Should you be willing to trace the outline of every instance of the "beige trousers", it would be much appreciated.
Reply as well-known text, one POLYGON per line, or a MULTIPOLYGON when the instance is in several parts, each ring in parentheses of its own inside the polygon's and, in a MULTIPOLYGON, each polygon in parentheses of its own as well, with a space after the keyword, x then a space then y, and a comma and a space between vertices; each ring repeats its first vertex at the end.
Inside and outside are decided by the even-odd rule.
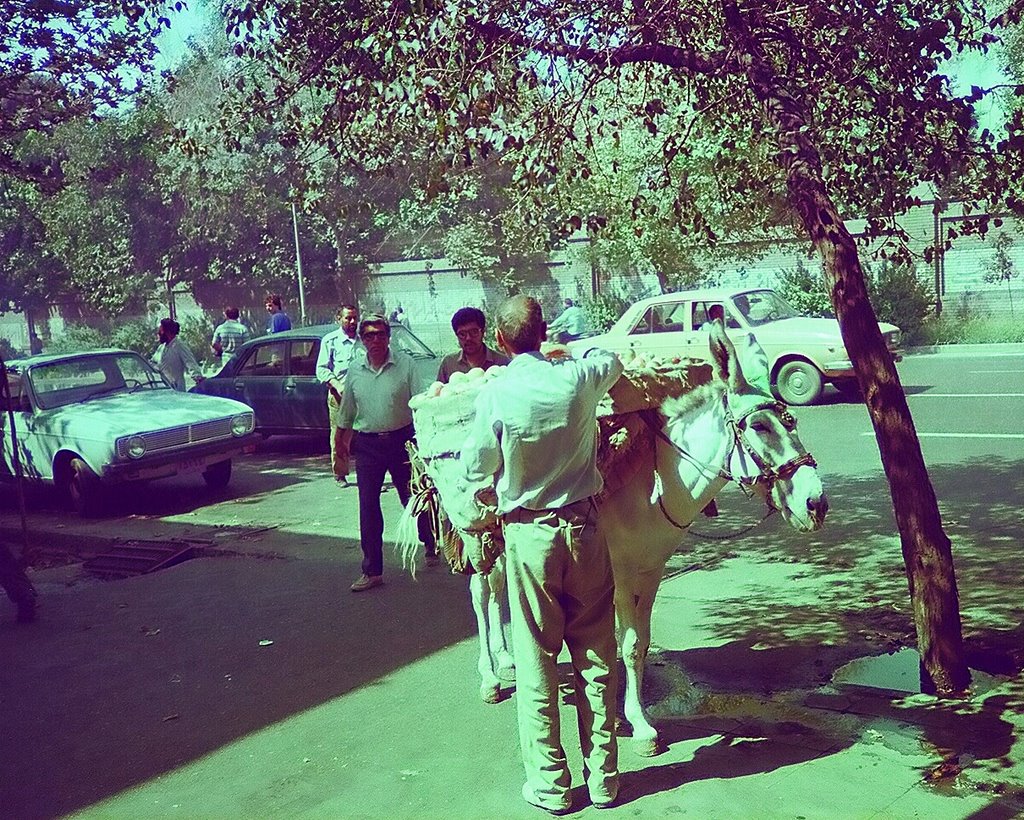
POLYGON ((614 799, 618 789, 617 745, 615 736, 616 660, 612 574, 606 541, 597 524, 597 507, 590 498, 556 510, 538 511, 518 509, 506 516, 504 527, 513 642, 517 675, 516 696, 520 742, 528 787, 545 806, 554 809, 568 807, 571 779, 560 737, 557 659, 564 640, 571 656, 580 741, 584 759, 584 774, 591 799, 598 803, 614 799))
POLYGON ((328 388, 327 395, 327 402, 330 427, 330 439, 331 461, 332 470, 335 478, 343 478, 347 476, 349 471, 349 464, 348 459, 339 456, 342 433, 338 425, 341 401, 335 398, 334 393, 328 388))

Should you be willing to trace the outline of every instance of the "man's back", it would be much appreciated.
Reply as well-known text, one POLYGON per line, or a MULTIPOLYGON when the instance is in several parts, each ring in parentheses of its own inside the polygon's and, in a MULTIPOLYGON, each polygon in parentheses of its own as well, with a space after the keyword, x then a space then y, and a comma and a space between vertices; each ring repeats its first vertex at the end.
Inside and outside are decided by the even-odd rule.
MULTIPOLYGON (((466 463, 470 477, 483 478, 494 471, 494 447, 500 449, 502 467, 498 475, 499 510, 503 513, 520 506, 532 509, 555 508, 597 493, 603 484, 596 466, 596 410, 597 404, 621 373, 622 366, 613 354, 594 350, 595 354, 583 359, 548 360, 536 352, 515 357, 502 376, 485 386, 477 400, 477 419, 482 421, 474 427, 472 438, 479 451, 478 464, 466 463)), ((474 447, 466 451, 465 456, 473 459, 474 447)))

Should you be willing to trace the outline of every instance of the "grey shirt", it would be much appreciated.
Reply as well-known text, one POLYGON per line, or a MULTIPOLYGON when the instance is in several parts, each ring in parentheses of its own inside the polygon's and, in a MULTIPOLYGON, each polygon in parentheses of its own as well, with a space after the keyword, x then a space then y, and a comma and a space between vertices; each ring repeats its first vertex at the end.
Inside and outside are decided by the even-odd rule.
POLYGON ((406 354, 392 349, 382 368, 378 370, 373 367, 366 356, 353 357, 350 363, 340 409, 338 427, 344 429, 352 429, 358 432, 383 432, 397 430, 412 423, 412 413, 409 407, 409 401, 418 388, 413 359, 406 354))

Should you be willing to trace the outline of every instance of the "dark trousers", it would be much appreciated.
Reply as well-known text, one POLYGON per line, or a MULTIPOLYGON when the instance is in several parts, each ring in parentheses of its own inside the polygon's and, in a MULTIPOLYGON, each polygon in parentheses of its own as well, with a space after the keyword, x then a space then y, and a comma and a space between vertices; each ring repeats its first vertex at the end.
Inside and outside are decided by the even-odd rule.
POLYGON ((19 606, 19 611, 23 609, 30 609, 35 606, 36 591, 17 560, 6 544, 0 541, 0 585, 6 592, 11 601, 19 606))
MULTIPOLYGON (((405 444, 413 438, 413 427, 409 426, 386 434, 355 433, 351 449, 356 461, 356 474, 358 489, 360 536, 363 554, 362 571, 369 576, 383 575, 383 540, 384 522, 380 499, 386 472, 390 474, 403 506, 409 504, 411 468, 405 444)), ((418 515, 417 526, 420 540, 424 543, 427 556, 435 554, 435 540, 426 514, 418 515)))

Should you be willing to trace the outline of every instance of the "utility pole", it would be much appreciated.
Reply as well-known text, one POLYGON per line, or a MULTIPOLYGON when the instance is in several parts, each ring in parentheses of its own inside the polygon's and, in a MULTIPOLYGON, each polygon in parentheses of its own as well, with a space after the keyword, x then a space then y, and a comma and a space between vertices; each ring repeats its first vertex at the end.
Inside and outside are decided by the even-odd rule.
POLYGON ((304 285, 301 258, 296 207, 294 201, 290 202, 293 221, 293 227, 295 247, 298 288, 300 311, 300 321, 305 326, 306 320, 304 285))

